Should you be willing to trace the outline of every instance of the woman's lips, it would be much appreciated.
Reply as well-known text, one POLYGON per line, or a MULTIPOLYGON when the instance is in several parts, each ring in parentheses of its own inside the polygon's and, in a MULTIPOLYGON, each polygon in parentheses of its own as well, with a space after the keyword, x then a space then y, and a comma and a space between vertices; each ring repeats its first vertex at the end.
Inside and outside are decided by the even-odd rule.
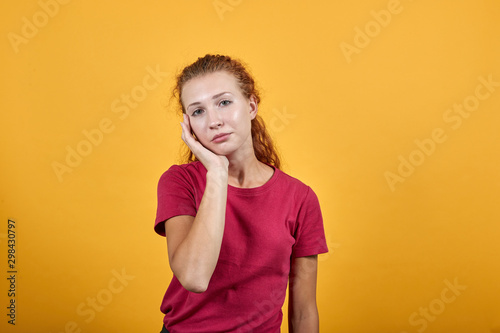
POLYGON ((212 140, 212 142, 219 143, 217 142, 222 142, 228 139, 228 138, 231 133, 225 133, 223 134, 219 134, 215 136, 212 140))

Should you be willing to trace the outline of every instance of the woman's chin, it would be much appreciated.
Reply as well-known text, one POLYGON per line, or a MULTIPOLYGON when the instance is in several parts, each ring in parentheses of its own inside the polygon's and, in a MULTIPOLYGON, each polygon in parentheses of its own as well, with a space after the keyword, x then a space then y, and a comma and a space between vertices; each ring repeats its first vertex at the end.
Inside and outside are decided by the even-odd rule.
POLYGON ((235 151, 234 150, 227 147, 215 146, 217 147, 213 147, 209 148, 210 151, 217 155, 222 156, 226 156, 231 154, 235 151))

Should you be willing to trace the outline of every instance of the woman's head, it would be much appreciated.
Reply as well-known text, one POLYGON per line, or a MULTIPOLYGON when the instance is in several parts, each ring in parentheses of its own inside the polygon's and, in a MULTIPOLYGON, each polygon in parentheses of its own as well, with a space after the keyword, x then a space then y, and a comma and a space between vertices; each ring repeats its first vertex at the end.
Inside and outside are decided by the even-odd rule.
POLYGON ((182 72, 177 77, 175 91, 181 103, 182 110, 185 114, 185 107, 182 103, 182 89, 187 82, 193 78, 220 71, 224 71, 231 74, 235 77, 244 96, 248 99, 253 95, 256 99, 257 103, 260 103, 260 98, 259 93, 255 86, 255 81, 242 64, 242 63, 227 56, 219 55, 205 55, 192 64, 184 68, 182 72))
MULTIPOLYGON (((246 69, 242 63, 227 56, 217 55, 206 55, 183 69, 181 73, 177 76, 176 85, 173 92, 178 102, 183 113, 186 113, 188 105, 184 105, 183 96, 183 90, 188 82, 194 79, 198 79, 202 77, 214 77, 212 74, 220 72, 228 74, 234 78, 240 93, 248 101, 252 100, 257 106, 260 101, 259 91, 256 88, 254 79, 246 69)), ((254 152, 256 157, 259 161, 273 165, 280 169, 280 160, 273 143, 269 135, 266 130, 264 122, 260 116, 256 115, 251 121, 251 133, 254 152)), ((184 162, 191 162, 197 159, 188 148, 184 162)))

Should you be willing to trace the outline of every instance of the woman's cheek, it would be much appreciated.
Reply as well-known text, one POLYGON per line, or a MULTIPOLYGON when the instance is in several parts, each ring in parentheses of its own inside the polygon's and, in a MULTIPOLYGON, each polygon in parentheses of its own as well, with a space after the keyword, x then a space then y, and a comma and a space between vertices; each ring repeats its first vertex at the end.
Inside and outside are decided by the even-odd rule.
POLYGON ((192 128, 196 140, 206 147, 210 140, 203 135, 203 131, 195 128, 192 128))

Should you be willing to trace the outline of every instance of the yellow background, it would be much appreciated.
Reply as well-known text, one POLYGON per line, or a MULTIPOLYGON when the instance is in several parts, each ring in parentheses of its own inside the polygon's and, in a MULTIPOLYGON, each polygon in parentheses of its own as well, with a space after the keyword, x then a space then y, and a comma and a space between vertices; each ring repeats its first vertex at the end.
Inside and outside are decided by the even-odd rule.
MULTIPOLYGON (((15 328, 7 324, 8 285, 5 277, 0 282, 2 332, 158 332, 163 318, 158 308, 172 274, 168 266, 165 239, 152 232, 156 208, 156 187, 160 174, 177 161, 181 144, 179 118, 169 105, 174 73, 206 53, 224 53, 243 59, 250 67, 263 91, 260 110, 284 157, 284 171, 310 185, 320 198, 330 253, 319 257, 318 302, 322 332, 444 332, 500 332, 500 245, 499 202, 500 5, 498 1, 419 0, 321 1, 250 0, 156 1, 73 1, 53 7, 52 17, 44 13, 39 1, 4 1, 0 6, 2 42, 1 120, 0 228, 2 275, 7 276, 7 219, 15 219, 17 226, 17 315, 15 328), (65 164, 67 147, 85 149, 85 131, 97 129, 103 120, 112 128, 73 169, 57 177, 53 163, 65 164), (397 175, 401 160, 411 157, 420 164, 391 186, 386 172, 397 175), (473 103, 478 88, 483 98, 465 118, 449 113, 454 104, 473 103), (121 96, 143 91, 148 95, 125 115, 121 96), (149 68, 161 72, 155 89, 140 90, 149 68), (92 314, 88 302, 97 296, 107 304, 92 314), (434 129, 441 129, 445 142, 429 143, 434 129), (428 154, 419 153, 415 140, 428 143, 428 154), (479 77, 497 82, 488 92, 479 77), (38 32, 23 26, 37 19, 38 32), (121 283, 114 275, 125 272, 129 279, 121 283), (446 282, 463 286, 453 294, 446 282), (418 313, 430 307, 429 320, 418 313)), ((282 332, 288 332, 285 318, 282 332)))

